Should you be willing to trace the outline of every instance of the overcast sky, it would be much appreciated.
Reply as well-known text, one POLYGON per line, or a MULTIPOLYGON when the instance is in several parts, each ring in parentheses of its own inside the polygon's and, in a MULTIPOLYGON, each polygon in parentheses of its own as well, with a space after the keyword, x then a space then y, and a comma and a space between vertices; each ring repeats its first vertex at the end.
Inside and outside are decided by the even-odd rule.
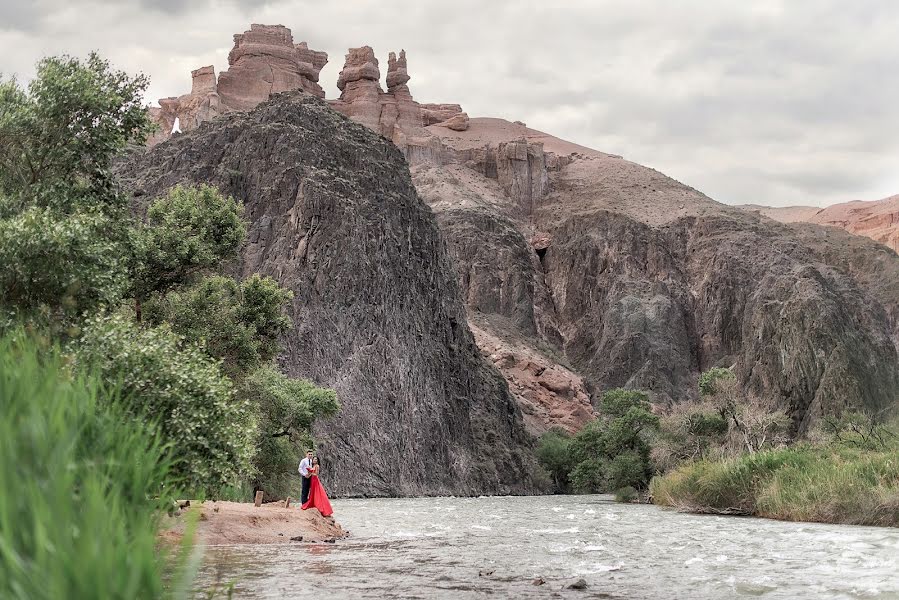
POLYGON ((233 34, 247 29, 250 23, 281 24, 293 29, 294 38, 330 55, 321 80, 329 98, 337 97, 336 80, 348 46, 372 45, 380 61, 383 82, 389 50, 407 49, 413 97, 424 102, 459 102, 471 116, 495 116, 525 121, 529 126, 657 169, 725 203, 825 205, 852 199, 875 199, 899 193, 899 2, 892 0, 648 0, 531 2, 487 0, 419 1, 243 0, 0 0, 0 71, 28 80, 39 57, 63 52, 80 56, 97 49, 119 68, 151 76, 148 101, 189 91, 191 69, 210 64, 224 71, 233 34))

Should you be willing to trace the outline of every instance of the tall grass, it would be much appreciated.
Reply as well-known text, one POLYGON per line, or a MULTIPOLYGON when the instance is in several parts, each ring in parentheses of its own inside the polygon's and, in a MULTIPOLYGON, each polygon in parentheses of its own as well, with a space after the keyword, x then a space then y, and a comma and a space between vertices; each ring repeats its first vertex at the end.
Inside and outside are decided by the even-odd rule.
POLYGON ((89 598, 157 598, 167 596, 163 581, 164 559, 156 550, 156 532, 170 465, 154 429, 127 416, 116 397, 95 377, 71 374, 60 352, 40 347, 23 336, 0 338, 0 545, 0 597, 26 599, 89 598))
POLYGON ((787 520, 886 526, 899 526, 899 446, 895 444, 878 450, 849 448, 838 445, 820 446, 804 445, 743 455, 732 459, 717 461, 704 460, 686 464, 665 475, 653 479, 649 488, 654 503, 694 512, 752 515, 787 520))

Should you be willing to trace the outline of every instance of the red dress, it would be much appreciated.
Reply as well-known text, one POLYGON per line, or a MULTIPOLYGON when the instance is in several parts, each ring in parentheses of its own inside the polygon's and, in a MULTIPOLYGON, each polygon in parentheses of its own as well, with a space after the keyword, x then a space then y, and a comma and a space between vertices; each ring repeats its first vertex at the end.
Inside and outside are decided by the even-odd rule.
POLYGON ((332 508, 326 493, 317 475, 313 474, 310 479, 310 484, 308 500, 300 507, 304 510, 311 508, 316 508, 323 516, 327 517, 333 514, 332 508))

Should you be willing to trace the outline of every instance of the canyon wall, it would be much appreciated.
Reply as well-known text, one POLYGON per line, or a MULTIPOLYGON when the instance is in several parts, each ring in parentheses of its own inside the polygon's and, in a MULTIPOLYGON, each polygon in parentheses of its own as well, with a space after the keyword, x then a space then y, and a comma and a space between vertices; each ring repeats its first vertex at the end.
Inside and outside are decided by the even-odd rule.
POLYGON ((536 469, 520 412, 499 372, 483 358, 469 329, 455 274, 432 213, 419 199, 401 152, 386 139, 336 113, 315 96, 297 91, 276 95, 247 113, 234 112, 130 158, 118 175, 141 203, 181 183, 209 183, 244 203, 250 226, 240 268, 244 275, 259 273, 272 276, 295 294, 291 312, 295 327, 284 337, 280 363, 285 372, 337 390, 342 409, 335 418, 315 425, 319 452, 327 468, 329 490, 338 495, 394 496, 534 493, 536 469))
MULTIPOLYGON (((412 98, 407 55, 390 53, 383 91, 380 66, 372 47, 350 48, 338 80, 339 96, 327 105, 392 142, 411 169, 414 186, 433 212, 448 249, 466 311, 454 327, 470 328, 483 357, 500 371, 530 433, 539 434, 554 426, 574 431, 595 416, 593 405, 601 391, 618 386, 646 389, 661 404, 696 398, 699 373, 713 366, 733 367, 746 393, 769 398, 790 411, 797 432, 805 431, 822 415, 849 409, 881 410, 897 406, 899 363, 896 352, 899 291, 899 257, 833 237, 823 243, 817 230, 799 230, 714 201, 686 185, 623 158, 573 144, 513 121, 469 117, 458 104, 422 104, 412 98), (882 269, 888 282, 866 270, 882 269)), ((177 102, 190 107, 211 98, 209 73, 195 75, 197 93, 177 102)), ((286 368, 316 373, 315 359, 295 350, 286 357, 286 368)), ((266 94, 266 84, 247 81, 247 104, 266 94)), ((391 384, 373 375, 368 390, 390 397, 391 384)), ((322 97, 311 81, 293 79, 289 85, 322 97)), ((242 71, 242 77, 267 79, 265 68, 242 71)), ((278 37, 281 48, 293 43, 289 34, 278 37)), ((355 161, 363 161, 368 149, 358 147, 355 161)), ((264 271, 272 267, 265 261, 252 265, 264 271)), ((271 214, 292 211, 288 202, 271 214)), ((279 267, 286 258, 268 254, 279 267)), ((273 29, 254 25, 250 32, 273 29)))

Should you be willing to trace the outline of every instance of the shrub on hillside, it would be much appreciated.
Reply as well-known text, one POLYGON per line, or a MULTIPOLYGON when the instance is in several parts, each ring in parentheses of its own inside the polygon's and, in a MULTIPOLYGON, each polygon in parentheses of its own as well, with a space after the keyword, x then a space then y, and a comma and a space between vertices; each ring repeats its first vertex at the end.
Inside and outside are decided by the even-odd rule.
POLYGON ((181 345, 181 340, 166 327, 142 328, 120 315, 94 318, 87 322, 83 336, 77 346, 78 359, 85 369, 94 369, 108 381, 119 382, 124 397, 133 414, 149 414, 158 418, 164 439, 170 442, 178 459, 174 469, 188 491, 196 492, 217 490, 250 473, 256 430, 255 415, 249 401, 236 396, 231 381, 221 373, 218 364, 193 345, 181 345))
POLYGON ((578 493, 593 493, 606 492, 625 486, 645 488, 651 474, 649 436, 658 426, 659 418, 651 413, 647 395, 640 391, 613 389, 603 395, 600 405, 600 417, 569 438, 563 434, 551 431, 543 436, 537 454, 541 465, 551 473, 559 491, 567 491, 569 486, 578 493))

